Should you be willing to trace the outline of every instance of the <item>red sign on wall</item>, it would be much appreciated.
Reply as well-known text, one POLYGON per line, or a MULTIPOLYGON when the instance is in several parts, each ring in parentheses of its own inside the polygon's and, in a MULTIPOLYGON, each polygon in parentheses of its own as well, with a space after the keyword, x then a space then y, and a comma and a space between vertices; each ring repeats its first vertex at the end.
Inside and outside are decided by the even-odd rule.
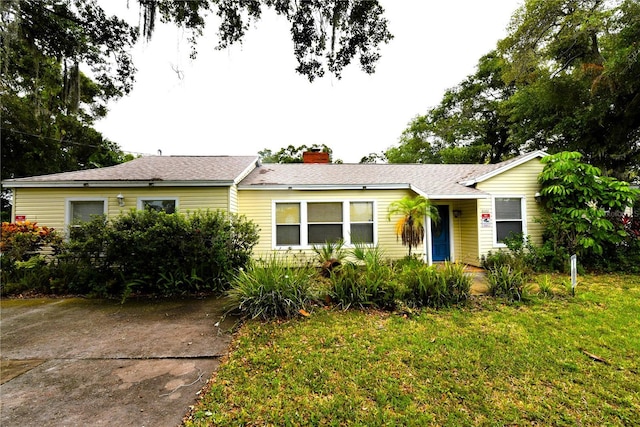
POLYGON ((26 221, 26 215, 16 215, 15 218, 15 222, 22 222, 26 221))

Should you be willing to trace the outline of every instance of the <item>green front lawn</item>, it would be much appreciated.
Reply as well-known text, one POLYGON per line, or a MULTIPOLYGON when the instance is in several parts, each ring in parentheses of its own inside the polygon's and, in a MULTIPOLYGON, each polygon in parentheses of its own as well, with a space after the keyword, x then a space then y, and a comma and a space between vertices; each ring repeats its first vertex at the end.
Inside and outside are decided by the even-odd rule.
POLYGON ((307 318, 283 322, 249 322, 242 326, 226 359, 186 421, 185 425, 452 425, 574 425, 579 426, 622 425, 640 425, 640 276, 581 276, 575 298, 563 296, 550 299, 536 299, 527 304, 507 305, 487 296, 474 300, 467 307, 404 313, 341 311, 319 308, 307 318))

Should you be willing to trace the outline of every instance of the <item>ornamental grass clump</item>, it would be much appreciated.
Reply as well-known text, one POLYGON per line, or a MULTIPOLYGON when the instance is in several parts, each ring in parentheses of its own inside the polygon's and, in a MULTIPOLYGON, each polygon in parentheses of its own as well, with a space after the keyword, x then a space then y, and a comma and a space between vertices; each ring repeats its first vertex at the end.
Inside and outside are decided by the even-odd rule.
POLYGON ((467 300, 470 294, 471 281, 471 277, 464 273, 464 266, 460 264, 450 263, 446 262, 443 267, 439 269, 435 266, 421 265, 409 265, 404 267, 400 273, 400 281, 405 284, 408 289, 407 302, 411 305, 418 307, 426 307, 439 308, 461 303, 467 300))
POLYGON ((511 302, 523 300, 527 298, 529 289, 527 282, 527 276, 524 272, 509 265, 504 265, 488 270, 487 275, 488 289, 491 296, 503 298, 511 302))
POLYGON ((288 318, 298 315, 301 310, 305 310, 314 299, 314 293, 312 287, 315 273, 312 267, 295 265, 284 258, 273 255, 267 259, 250 263, 246 270, 240 270, 231 281, 231 287, 227 293, 230 310, 237 311, 245 318, 268 320, 279 318, 288 318))
POLYGON ((443 277, 446 286, 449 303, 456 304, 464 302, 469 299, 472 279, 470 275, 465 273, 463 264, 446 262, 440 273, 443 277))
POLYGON ((361 308, 372 307, 386 309, 392 309, 403 296, 394 277, 394 272, 390 265, 384 260, 384 253, 379 247, 362 244, 357 244, 350 252, 355 261, 346 264, 340 269, 331 273, 328 295, 333 302, 344 309, 352 307, 361 308))

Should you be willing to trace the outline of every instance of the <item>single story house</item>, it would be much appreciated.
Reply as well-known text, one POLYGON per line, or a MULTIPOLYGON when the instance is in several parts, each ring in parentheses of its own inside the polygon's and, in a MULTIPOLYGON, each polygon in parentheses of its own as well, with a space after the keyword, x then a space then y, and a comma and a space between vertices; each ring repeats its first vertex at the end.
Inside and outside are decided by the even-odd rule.
POLYGON ((254 250, 257 257, 278 251, 304 256, 313 256, 313 247, 332 239, 343 239, 347 247, 357 241, 379 246, 388 258, 401 258, 409 252, 395 236, 394 225, 398 217, 388 218, 388 205, 406 196, 423 195, 438 207, 441 220, 432 224, 428 218, 424 243, 414 251, 428 262, 450 260, 478 266, 483 255, 504 247, 503 240, 510 232, 522 232, 539 244, 542 236, 542 226, 535 221, 540 212, 536 197, 539 190, 538 176, 544 166, 539 159, 547 154, 537 150, 497 164, 331 164, 327 163, 261 164, 257 156, 146 156, 112 167, 5 180, 2 185, 13 190, 13 220, 27 220, 62 230, 74 221, 87 219, 93 214, 105 214, 110 217, 132 209, 154 208, 172 212, 219 209, 244 215, 260 226, 260 240, 254 250))

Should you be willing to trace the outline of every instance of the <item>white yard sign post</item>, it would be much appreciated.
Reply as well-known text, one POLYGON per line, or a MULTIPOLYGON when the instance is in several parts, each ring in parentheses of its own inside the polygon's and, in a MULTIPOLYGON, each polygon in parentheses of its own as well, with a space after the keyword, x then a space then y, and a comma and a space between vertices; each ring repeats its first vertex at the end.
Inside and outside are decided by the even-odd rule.
POLYGON ((575 253, 574 255, 572 255, 570 259, 571 277, 571 285, 572 295, 575 295, 575 289, 577 282, 577 257, 575 253))

